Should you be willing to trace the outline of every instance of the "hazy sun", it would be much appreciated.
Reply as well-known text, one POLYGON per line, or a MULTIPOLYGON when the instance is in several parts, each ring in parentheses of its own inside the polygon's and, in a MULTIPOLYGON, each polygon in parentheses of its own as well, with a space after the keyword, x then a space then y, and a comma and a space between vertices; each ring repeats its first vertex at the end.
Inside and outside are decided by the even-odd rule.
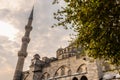
POLYGON ((9 38, 9 40, 14 40, 15 36, 15 35, 18 31, 19 30, 15 29, 13 25, 6 23, 2 21, 0 21, 0 36, 5 36, 9 38))

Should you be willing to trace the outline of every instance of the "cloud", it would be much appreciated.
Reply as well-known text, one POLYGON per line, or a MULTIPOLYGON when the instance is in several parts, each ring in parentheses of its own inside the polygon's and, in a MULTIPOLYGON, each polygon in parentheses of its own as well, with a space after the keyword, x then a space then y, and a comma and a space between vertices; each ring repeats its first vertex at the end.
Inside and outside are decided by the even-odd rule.
POLYGON ((0 9, 3 8, 1 9, 6 8, 10 10, 15 11, 21 10, 23 7, 27 7, 24 9, 29 9, 27 8, 31 7, 32 4, 33 6, 34 0, 7 0, 7 3, 6 0, 0 0, 1 3, 0 4, 1 5, 3 6, 0 6, 0 9), (30 4, 27 4, 28 3, 30 4))
POLYGON ((4 57, 0 57, 0 65, 1 63, 0 71, 1 69, 0 74, 0 79, 3 80, 8 80, 6 79, 12 80, 12 76, 11 78, 10 75, 13 76, 13 72, 14 68, 11 66, 12 65, 7 63, 7 59, 4 57))
MULTIPOLYGON (((46 56, 50 57, 52 56, 56 56, 56 51, 60 46, 65 47, 68 45, 69 35, 72 32, 69 30, 65 30, 61 27, 54 28, 52 29, 51 27, 54 22, 56 22, 53 18, 53 12, 60 6, 56 5, 52 5, 52 1, 50 0, 36 0, 37 2, 35 3, 34 10, 34 18, 32 26, 33 26, 33 29, 30 36, 31 40, 28 46, 28 56, 25 61, 24 70, 28 69, 30 64, 31 59, 32 59, 34 54, 38 53, 41 57, 46 56)), ((2 64, 2 66, 0 66, 0 80, 12 80, 13 75, 17 61, 17 54, 20 49, 21 45, 22 44, 21 39, 24 35, 25 29, 24 31, 25 26, 27 23, 29 15, 33 6, 33 4, 34 0, 7 0, 9 2, 6 2, 6 0, 1 0, 0 1, 0 20, 13 25, 15 29, 19 30, 14 39, 14 41, 9 40, 8 38, 4 36, 0 36, 0 60, 2 64), (3 71, 4 70, 6 71, 3 71)))
POLYGON ((7 18, 7 16, 10 12, 10 10, 8 9, 0 9, 0 19, 4 19, 6 16, 7 18))

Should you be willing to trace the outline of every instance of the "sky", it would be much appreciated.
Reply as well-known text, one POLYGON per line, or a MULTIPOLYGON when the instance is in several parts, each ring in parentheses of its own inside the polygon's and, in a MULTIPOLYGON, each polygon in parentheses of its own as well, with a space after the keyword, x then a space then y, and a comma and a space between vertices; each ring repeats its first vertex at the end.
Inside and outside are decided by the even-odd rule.
POLYGON ((64 30, 63 27, 61 27, 51 28, 51 26, 57 21, 53 19, 53 12, 55 12, 59 7, 64 5, 64 4, 63 0, 59 5, 52 5, 53 0, 13 0, 0 0, 0 66, 0 80, 12 80, 13 78, 14 73, 18 57, 17 58, 17 54, 20 49, 22 42, 21 43, 21 38, 23 37, 25 30, 24 31, 25 26, 27 23, 29 15, 34 3, 34 18, 32 26, 33 26, 33 29, 30 36, 31 40, 27 49, 28 55, 26 59, 25 58, 24 71, 29 69, 30 62, 33 57, 36 53, 40 55, 42 57, 47 56, 49 57, 56 56, 56 52, 58 48, 62 47, 66 47, 69 43, 70 38, 69 34, 73 31, 68 30, 64 30))

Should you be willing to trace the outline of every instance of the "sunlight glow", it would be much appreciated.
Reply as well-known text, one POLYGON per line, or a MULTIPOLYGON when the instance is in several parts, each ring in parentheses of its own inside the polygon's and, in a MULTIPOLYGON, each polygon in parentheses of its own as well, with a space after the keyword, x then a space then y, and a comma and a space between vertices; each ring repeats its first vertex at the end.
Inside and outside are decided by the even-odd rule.
POLYGON ((4 36, 10 38, 8 39, 13 41, 17 32, 18 32, 18 30, 14 28, 14 26, 10 24, 6 23, 2 21, 0 21, 0 36, 4 36))

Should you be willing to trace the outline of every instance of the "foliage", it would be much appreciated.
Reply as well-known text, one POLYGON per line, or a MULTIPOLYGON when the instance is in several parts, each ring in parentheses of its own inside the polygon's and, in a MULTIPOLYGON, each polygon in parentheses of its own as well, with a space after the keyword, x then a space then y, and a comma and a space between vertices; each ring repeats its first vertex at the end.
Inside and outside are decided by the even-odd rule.
MULTIPOLYGON (((64 6, 55 13, 54 14, 54 18, 58 20, 58 23, 53 26, 63 26, 67 29, 73 29, 76 33, 77 31, 77 36, 75 39, 75 43, 78 45, 82 45, 89 56, 96 58, 103 58, 110 61, 112 63, 117 65, 120 64, 120 0, 64 0, 66 4, 66 7, 64 7, 64 6), (72 26, 69 26, 70 25, 72 26)), ((54 3, 52 4, 58 3, 59 5, 59 1, 58 0, 54 0, 54 3)))

